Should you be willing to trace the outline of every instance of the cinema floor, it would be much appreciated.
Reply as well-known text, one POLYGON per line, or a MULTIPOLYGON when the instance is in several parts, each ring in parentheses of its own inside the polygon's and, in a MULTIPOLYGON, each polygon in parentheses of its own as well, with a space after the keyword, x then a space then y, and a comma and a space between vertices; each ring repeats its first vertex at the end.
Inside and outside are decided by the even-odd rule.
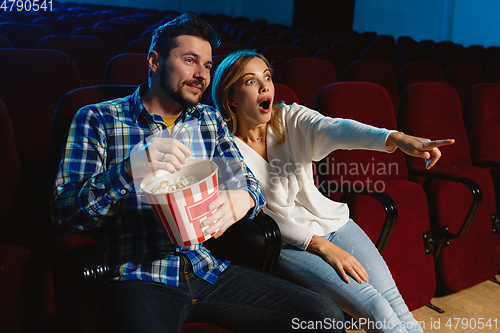
MULTIPOLYGON (((480 284, 457 293, 441 297, 436 297, 431 300, 433 304, 446 311, 441 314, 425 306, 412 312, 414 316, 426 333, 475 332, 500 332, 500 285, 490 281, 487 281, 480 284)), ((349 333, 361 333, 366 332, 363 330, 348 330, 349 333)), ((497 280, 500 280, 500 275, 496 275, 497 280)))

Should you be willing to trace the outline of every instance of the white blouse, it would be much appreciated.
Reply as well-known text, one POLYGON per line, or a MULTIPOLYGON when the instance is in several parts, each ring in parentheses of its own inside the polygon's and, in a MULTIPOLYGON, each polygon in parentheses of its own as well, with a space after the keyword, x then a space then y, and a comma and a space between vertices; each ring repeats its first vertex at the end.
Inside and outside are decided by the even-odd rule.
POLYGON ((277 138, 269 126, 266 134, 268 162, 236 136, 235 141, 247 165, 259 181, 267 201, 264 212, 274 218, 280 228, 283 241, 305 250, 314 234, 322 236, 337 230, 349 220, 349 211, 346 204, 332 201, 321 194, 313 181, 313 161, 319 161, 336 149, 363 149, 392 152, 396 150, 396 146, 386 147, 387 137, 392 131, 363 124, 353 120, 325 117, 318 112, 294 103, 290 106, 284 105, 282 111, 285 134, 285 141, 275 147, 277 138))

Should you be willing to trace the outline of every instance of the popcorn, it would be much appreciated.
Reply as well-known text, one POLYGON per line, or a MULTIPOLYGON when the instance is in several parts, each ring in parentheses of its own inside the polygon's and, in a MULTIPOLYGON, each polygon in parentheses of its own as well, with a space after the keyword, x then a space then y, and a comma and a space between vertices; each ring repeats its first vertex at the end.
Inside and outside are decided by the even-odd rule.
POLYGON ((199 179, 193 176, 181 176, 183 177, 174 178, 167 180, 160 181, 160 183, 156 186, 151 189, 151 193, 157 194, 171 192, 182 188, 187 187, 195 183, 199 182, 199 179))

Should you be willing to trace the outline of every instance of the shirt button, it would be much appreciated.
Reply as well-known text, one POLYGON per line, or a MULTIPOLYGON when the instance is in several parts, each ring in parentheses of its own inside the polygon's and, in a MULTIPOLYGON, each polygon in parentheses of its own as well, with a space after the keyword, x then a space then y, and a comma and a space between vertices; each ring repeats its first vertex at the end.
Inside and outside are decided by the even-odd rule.
POLYGON ((123 189, 119 192, 123 195, 127 193, 128 192, 124 189, 123 189))
POLYGON ((176 252, 180 252, 180 249, 176 248, 175 251, 176 252))

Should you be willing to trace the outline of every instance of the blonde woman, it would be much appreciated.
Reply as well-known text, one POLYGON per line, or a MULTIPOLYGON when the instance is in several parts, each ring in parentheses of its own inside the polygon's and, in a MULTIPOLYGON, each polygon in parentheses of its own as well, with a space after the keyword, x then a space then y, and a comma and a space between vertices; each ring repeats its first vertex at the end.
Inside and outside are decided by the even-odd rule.
POLYGON ((408 154, 429 160, 428 168, 432 167, 441 155, 439 146, 452 144, 453 140, 432 141, 413 137, 399 132, 372 127, 352 120, 325 117, 315 111, 296 104, 290 105, 273 104, 274 90, 271 65, 263 56, 251 50, 242 50, 228 55, 218 67, 214 75, 212 96, 217 108, 224 116, 246 163, 259 181, 267 201, 265 212, 272 216, 280 227, 285 245, 282 249, 277 268, 278 275, 331 298, 344 310, 365 324, 367 332, 422 332, 403 300, 384 261, 371 241, 350 218, 346 204, 334 202, 323 196, 313 184, 312 163, 321 159, 336 149, 366 149, 392 152, 399 148, 408 154))

